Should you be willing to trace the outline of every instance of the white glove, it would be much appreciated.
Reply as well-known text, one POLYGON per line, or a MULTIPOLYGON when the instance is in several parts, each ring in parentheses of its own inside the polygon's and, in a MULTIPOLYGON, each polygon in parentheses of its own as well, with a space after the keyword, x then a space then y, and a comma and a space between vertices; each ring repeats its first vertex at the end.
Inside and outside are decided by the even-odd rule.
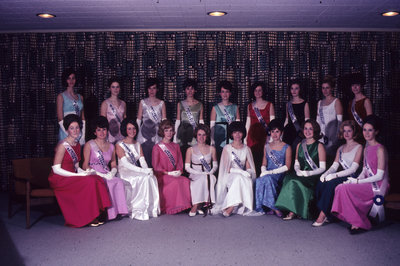
POLYGON ((211 135, 211 145, 214 146, 215 144, 214 136, 215 128, 215 121, 210 121, 210 126, 211 132, 210 137, 211 135))
POLYGON ((303 172, 303 176, 312 176, 320 174, 324 172, 326 168, 326 162, 322 161, 320 162, 319 163, 319 168, 315 169, 316 170, 300 171, 303 172))
POLYGON ((260 177, 263 176, 270 174, 270 171, 266 170, 266 166, 261 166, 261 172, 260 177))
POLYGON ((252 175, 248 172, 238 168, 231 168, 230 171, 230 173, 236 173, 244 176, 250 178, 251 176, 252 175))
POLYGON ((199 122, 199 124, 204 124, 204 120, 202 119, 200 119, 199 122))
POLYGON ((348 177, 350 178, 346 179, 348 180, 343 183, 345 184, 356 184, 358 180, 357 178, 348 177))
POLYGON ((209 171, 209 175, 210 173, 211 175, 215 173, 218 168, 218 162, 217 161, 213 161, 213 166, 210 172, 209 171))
POLYGON ((270 170, 271 172, 271 174, 278 174, 283 173, 287 171, 288 171, 288 167, 285 165, 284 165, 280 167, 275 169, 270 170))
POLYGON ((106 174, 106 179, 108 180, 112 180, 110 179, 114 178, 117 173, 117 169, 116 168, 112 168, 111 171, 106 174))
POLYGON ((271 121, 275 119, 275 115, 270 115, 270 121, 271 121))
MULTIPOLYGON (((136 121, 137 125, 138 125, 137 133, 138 135, 141 128, 141 126, 142 120, 137 118, 136 121)), ((147 139, 144 138, 142 134, 141 137, 145 140, 143 141, 144 143, 147 139)))
POLYGON ((103 173, 96 171, 95 174, 105 179, 109 180, 108 175, 107 177, 107 173, 103 173))
POLYGON ((150 168, 145 168, 139 167, 130 163, 125 155, 124 157, 122 157, 120 161, 120 165, 125 167, 131 170, 139 173, 150 174, 151 171, 152 173, 152 169, 150 168))
POLYGON ((353 162, 349 168, 336 173, 335 176, 338 177, 344 177, 349 176, 356 172, 359 166, 359 164, 355 162, 353 162))
POLYGON ((372 176, 362 179, 361 178, 358 182, 359 184, 368 183, 376 182, 382 180, 384 176, 385 171, 380 169, 378 169, 376 174, 372 176))
POLYGON ((91 175, 93 170, 85 171, 78 173, 71 172, 62 168, 61 169, 61 164, 57 164, 52 166, 52 169, 55 174, 66 177, 77 176, 84 176, 91 175))
POLYGON ((85 138, 86 124, 85 120, 82 120, 82 128, 79 140, 80 145, 82 145, 82 147, 85 143, 85 138))
POLYGON ((338 162, 334 162, 330 168, 323 174, 320 177, 320 181, 322 182, 329 181, 325 179, 328 175, 336 172, 339 166, 339 163, 338 162))
POLYGON ((141 168, 149 168, 145 159, 142 155, 139 159, 139 161, 141 168))
POLYGON ((179 170, 174 170, 176 171, 171 171, 167 172, 167 174, 172 176, 177 177, 181 176, 182 172, 179 170))
POLYGON ((206 174, 203 172, 199 171, 192 168, 191 167, 190 163, 185 163, 185 169, 188 173, 193 174, 206 174))
POLYGON ((180 120, 176 120, 175 125, 175 129, 174 140, 173 140, 176 144, 177 142, 177 135, 179 126, 181 121, 180 120))
POLYGON ((288 117, 286 117, 284 124, 285 127, 288 123, 288 117))
POLYGON ((58 122, 60 129, 61 130, 67 135, 68 135, 68 134, 65 129, 63 125, 63 120, 62 120, 58 122))
POLYGON ((340 124, 343 120, 343 115, 337 114, 336 117, 338 121, 339 126, 340 124))
POLYGON ((296 158, 294 165, 294 169, 296 173, 297 176, 303 176, 303 175, 300 170, 300 165, 298 160, 296 158))
MULTIPOLYGON (((247 116, 246 121, 246 125, 245 123, 246 132, 248 133, 249 131, 250 125, 251 121, 250 123, 250 117, 247 116)), ((247 145, 247 140, 248 134, 247 134, 246 135, 246 136, 244 140, 244 144, 247 145)))

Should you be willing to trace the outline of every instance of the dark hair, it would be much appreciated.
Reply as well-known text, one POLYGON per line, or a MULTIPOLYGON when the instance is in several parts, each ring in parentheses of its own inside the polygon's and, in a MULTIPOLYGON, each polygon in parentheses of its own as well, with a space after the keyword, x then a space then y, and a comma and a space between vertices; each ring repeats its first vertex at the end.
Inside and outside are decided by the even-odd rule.
MULTIPOLYGON (((313 119, 308 119, 302 124, 302 128, 303 130, 306 123, 310 123, 312 125, 313 129, 313 139, 317 141, 321 138, 322 138, 320 125, 313 119)), ((301 134, 302 138, 305 138, 304 134, 302 131, 301 134)))
POLYGON ((77 122, 81 130, 83 125, 81 119, 78 115, 74 114, 69 114, 63 118, 63 125, 66 131, 69 127, 71 123, 76 122, 77 122))
POLYGON ((288 99, 290 100, 292 96, 291 92, 291 88, 294 84, 298 84, 300 89, 299 92, 299 94, 300 98, 304 99, 304 94, 303 85, 301 81, 299 80, 301 79, 294 79, 289 82, 288 90, 287 88, 288 99))
POLYGON ((224 80, 220 82, 219 82, 217 86, 217 92, 220 93, 222 88, 223 88, 230 91, 231 92, 233 91, 233 87, 231 83, 232 82, 226 81, 228 80, 224 80))
POLYGON ((72 74, 74 74, 76 79, 77 79, 77 76, 76 71, 75 71, 71 68, 67 68, 69 69, 65 69, 62 74, 62 85, 63 87, 67 87, 68 85, 67 81, 68 77, 72 74))
POLYGON ((211 131, 208 125, 202 124, 198 124, 194 131, 194 138, 198 137, 197 136, 197 134, 199 130, 203 130, 206 134, 207 138, 207 140, 210 136, 211 131))
POLYGON ((108 81, 107 86, 108 84, 108 88, 110 88, 112 84, 112 83, 117 82, 120 86, 120 80, 116 77, 111 77, 108 81))
POLYGON ((336 84, 336 80, 333 76, 329 75, 328 75, 324 77, 321 84, 327 83, 332 89, 335 88, 336 84))
POLYGON ((163 138, 164 136, 164 130, 170 128, 172 128, 174 131, 174 126, 172 122, 168 119, 166 119, 162 121, 161 122, 159 126, 158 133, 157 131, 158 135, 159 136, 163 138))
POLYGON ((109 123, 106 117, 102 116, 98 116, 93 120, 92 125, 92 132, 95 132, 97 128, 107 128, 105 129, 109 130, 109 123))
MULTIPOLYGON (((123 136, 126 137, 127 137, 127 126, 128 124, 132 124, 135 127, 137 132, 139 131, 138 125, 137 124, 135 120, 136 119, 129 118, 125 118, 121 123, 120 127, 120 131, 123 136)), ((135 141, 137 137, 137 133, 134 137, 135 141)))
POLYGON ((376 132, 381 130, 381 120, 375 115, 369 115, 364 119, 363 124, 363 128, 365 124, 369 124, 372 125, 376 132))
POLYGON ((273 119, 268 125, 269 131, 272 131, 276 129, 280 130, 282 133, 284 129, 283 123, 279 120, 277 119, 273 119))
POLYGON ((193 87, 194 90, 197 90, 197 81, 194 79, 186 79, 183 84, 183 88, 184 90, 189 87, 193 87))
POLYGON ((146 82, 145 91, 146 97, 148 97, 148 90, 151 86, 156 85, 157 89, 157 96, 159 95, 160 91, 160 83, 158 79, 156 78, 148 78, 146 82))
POLYGON ((267 96, 267 91, 266 84, 263 82, 255 82, 250 88, 249 95, 252 100, 255 100, 254 92, 257 87, 261 86, 262 90, 262 97, 265 101, 267 96))
POLYGON ((353 131, 353 139, 356 139, 358 132, 358 127, 356 126, 356 122, 353 120, 345 120, 340 124, 339 133, 339 138, 342 139, 343 139, 344 127, 346 126, 350 127, 353 131))
POLYGON ((228 130, 229 138, 232 139, 233 139, 232 134, 237 131, 242 132, 243 136, 242 137, 242 141, 246 136, 247 134, 245 126, 243 122, 239 121, 234 121, 228 126, 228 130))
POLYGON ((366 81, 364 75, 360 73, 354 73, 350 75, 350 85, 357 84, 358 84, 363 87, 365 85, 366 81))

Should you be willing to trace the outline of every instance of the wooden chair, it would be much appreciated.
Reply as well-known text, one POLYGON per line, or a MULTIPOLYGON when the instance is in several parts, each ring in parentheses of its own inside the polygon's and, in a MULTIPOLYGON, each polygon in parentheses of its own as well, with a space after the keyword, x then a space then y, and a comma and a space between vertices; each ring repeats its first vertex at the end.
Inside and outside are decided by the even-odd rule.
POLYGON ((25 159, 18 159, 12 160, 13 170, 13 174, 10 178, 10 186, 12 183, 15 189, 10 190, 9 197, 8 215, 10 219, 12 215, 12 205, 13 201, 23 198, 25 198, 26 214, 26 228, 29 229, 31 225, 30 222, 30 217, 31 201, 41 199, 42 203, 45 203, 42 198, 50 199, 53 203, 55 195, 49 184, 48 179, 53 161, 53 158, 29 158, 25 159))

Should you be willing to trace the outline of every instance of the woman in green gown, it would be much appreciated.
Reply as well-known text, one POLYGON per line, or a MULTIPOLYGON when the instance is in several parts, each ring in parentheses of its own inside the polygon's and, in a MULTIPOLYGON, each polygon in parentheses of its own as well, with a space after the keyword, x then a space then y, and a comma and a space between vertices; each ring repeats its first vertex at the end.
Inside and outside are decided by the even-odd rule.
POLYGON ((320 134, 321 130, 318 124, 315 120, 309 119, 303 125, 303 132, 304 138, 302 142, 297 145, 295 162, 294 167, 294 171, 286 175, 284 179, 281 191, 276 202, 276 208, 289 212, 287 216, 282 219, 286 220, 291 220, 298 216, 307 219, 312 219, 310 204, 314 197, 314 192, 320 176, 326 170, 326 153, 323 145, 318 141, 321 136, 320 134))

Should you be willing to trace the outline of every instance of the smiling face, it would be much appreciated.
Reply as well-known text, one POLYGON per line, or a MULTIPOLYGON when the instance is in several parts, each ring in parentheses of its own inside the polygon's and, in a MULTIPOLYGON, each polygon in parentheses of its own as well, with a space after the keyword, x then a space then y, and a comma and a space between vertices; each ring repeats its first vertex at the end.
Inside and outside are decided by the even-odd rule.
POLYGON ((296 97, 300 96, 300 88, 299 84, 292 84, 290 90, 290 94, 291 92, 292 97, 296 97))
POLYGON ((173 128, 172 127, 168 127, 164 129, 164 139, 169 140, 169 141, 173 138, 174 134, 175 133, 173 128))
POLYGON ((355 95, 361 93, 361 85, 359 84, 352 84, 351 87, 352 91, 355 95))
POLYGON ((229 99, 231 95, 231 91, 226 89, 222 87, 220 93, 221 99, 224 100, 229 100, 229 99))
POLYGON ((322 86, 322 95, 323 93, 324 97, 328 97, 328 96, 332 95, 332 87, 327 83, 323 83, 322 86))
POLYGON ((263 97, 263 90, 262 86, 257 86, 254 90, 254 96, 257 100, 258 99, 263 97))
POLYGON ((71 138, 77 139, 79 137, 80 133, 80 128, 78 123, 76 122, 72 122, 69 126, 67 130, 68 136, 73 137, 71 138))
POLYGON ((193 98, 195 93, 196 93, 196 90, 191 86, 185 88, 185 93, 187 97, 193 98))
POLYGON ((354 131, 353 131, 352 127, 348 126, 344 126, 343 129, 343 138, 347 141, 352 140, 354 135, 354 131))
POLYGON ((94 135, 95 135, 97 139, 101 140, 105 140, 107 138, 107 134, 108 132, 107 128, 101 128, 97 127, 94 133, 94 135))
POLYGON ((67 79, 66 82, 67 80, 68 87, 72 88, 74 87, 76 82, 76 78, 75 74, 70 74, 67 79))
POLYGON ((282 133, 282 131, 277 128, 274 129, 270 131, 271 133, 271 137, 273 141, 279 141, 281 137, 282 133))
POLYGON ((126 129, 127 136, 133 139, 136 135, 137 134, 137 130, 135 126, 133 124, 129 123, 128 122, 126 129))
POLYGON ((196 139, 199 144, 205 144, 207 139, 207 135, 205 131, 200 129, 199 129, 196 136, 196 139))
POLYGON ((243 137, 243 133, 240 131, 235 131, 232 133, 232 137, 234 141, 236 141, 241 142, 243 137))
POLYGON ((304 124, 303 133, 306 139, 312 139, 314 135, 314 131, 313 127, 311 123, 306 123, 304 124))
POLYGON ((363 125, 363 134, 364 138, 367 142, 375 140, 375 138, 378 133, 378 131, 370 124, 367 123, 363 125))
POLYGON ((149 97, 156 97, 157 91, 157 85, 155 84, 151 86, 148 88, 148 93, 149 97))
POLYGON ((118 82, 112 82, 109 89, 110 89, 111 95, 116 96, 118 96, 120 91, 120 86, 118 82))

